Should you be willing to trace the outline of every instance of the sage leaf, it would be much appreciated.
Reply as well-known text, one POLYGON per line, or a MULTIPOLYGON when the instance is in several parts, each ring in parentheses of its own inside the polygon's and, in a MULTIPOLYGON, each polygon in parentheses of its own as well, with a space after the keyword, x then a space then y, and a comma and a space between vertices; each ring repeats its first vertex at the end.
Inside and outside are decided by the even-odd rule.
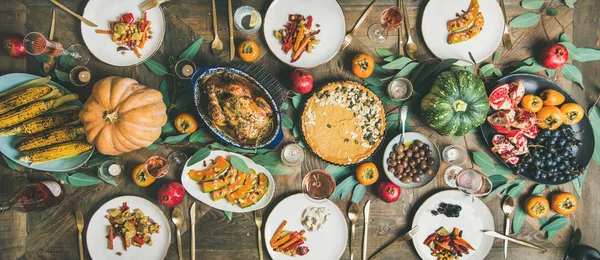
POLYGON ((551 7, 546 10, 546 14, 553 17, 557 15, 558 15, 558 10, 556 8, 552 7, 551 7))
POLYGON ((231 165, 239 171, 246 173, 251 173, 250 169, 246 163, 243 159, 237 156, 231 155, 230 157, 230 161, 231 165))
POLYGON ((205 159, 210 155, 211 151, 209 148, 204 147, 200 149, 191 156, 186 164, 186 166, 190 166, 195 164, 205 159))
POLYGON ((511 73, 536 73, 540 71, 545 70, 546 68, 540 64, 533 57, 522 61, 523 63, 528 64, 519 67, 511 73))
POLYGON ((159 148, 161 146, 158 144, 152 144, 147 147, 145 148, 148 150, 155 150, 159 148))
POLYGON ((189 142, 196 143, 205 143, 207 142, 206 135, 207 137, 207 133, 204 130, 200 129, 199 129, 192 133, 189 139, 189 142))
POLYGON ((569 37, 567 33, 561 33, 559 38, 559 42, 569 42, 569 37))
POLYGON ((164 143, 171 144, 176 144, 186 139, 191 134, 179 134, 181 135, 172 136, 166 137, 164 143))
POLYGON ((286 115, 282 115, 282 126, 285 128, 292 129, 294 126, 294 124, 292 120, 289 116, 286 115))
POLYGON ((531 194, 534 195, 541 195, 544 191, 546 186, 542 184, 537 184, 534 188, 531 194))
POLYGON ((161 129, 162 133, 160 134, 165 135, 172 135, 176 133, 178 133, 173 124, 171 120, 168 120, 166 124, 165 122, 165 126, 164 124, 161 129))
POLYGON ((551 220, 550 221, 550 222, 541 229, 544 231, 557 231, 565 227, 568 223, 568 219, 567 219, 560 215, 556 215, 559 217, 552 217, 555 219, 551 220))
POLYGON ((417 62, 412 62, 408 64, 397 73, 394 77, 394 79, 397 78, 401 78, 406 77, 420 64, 417 62))
POLYGON ((382 58, 385 58, 389 56, 395 55, 396 54, 386 49, 382 48, 376 48, 376 50, 375 50, 378 56, 382 58))
POLYGON ((519 196, 524 189, 525 187, 525 182, 521 182, 515 186, 511 188, 510 189, 507 193, 507 195, 512 197, 515 199, 519 196))
POLYGON ((383 59, 386 62, 390 62, 402 56, 398 55, 394 54, 394 55, 389 56, 383 59))
POLYGON ((272 164, 267 164, 263 165, 269 172, 272 175, 282 175, 291 174, 295 173, 295 172, 294 168, 289 167, 279 163, 270 163, 272 164))
POLYGON ((182 110, 186 110, 188 106, 192 104, 194 102, 193 97, 194 99, 193 95, 180 95, 175 101, 175 106, 182 110))
POLYGON ((523 211, 521 207, 516 207, 512 222, 512 230, 514 234, 518 234, 525 220, 527 214, 523 211))
POLYGON ((545 69, 545 71, 549 78, 550 77, 554 77, 555 73, 555 70, 553 69, 545 69))
POLYGON ((303 97, 303 96, 298 94, 292 97, 291 98, 293 107, 296 109, 298 109, 300 106, 301 101, 303 97))
POLYGON ((598 106, 594 106, 593 108, 588 111, 588 117, 594 133, 594 144, 595 148, 592 157, 596 162, 596 163, 600 164, 600 109, 598 106))
POLYGON ((544 0, 522 0, 521 3, 521 5, 523 8, 533 10, 541 8, 544 3, 544 0))
POLYGON ((573 44, 569 42, 559 42, 559 44, 560 44, 567 48, 568 53, 570 58, 574 60, 580 59, 579 58, 579 49, 573 44))
POLYGON ((506 184, 508 181, 508 179, 502 175, 493 175, 488 177, 492 183, 493 188, 494 187, 496 187, 499 185, 506 184))
POLYGON ((384 69, 396 70, 400 70, 401 69, 405 66, 412 61, 410 58, 405 57, 401 57, 383 66, 384 69))
POLYGON ((280 111, 284 113, 288 110, 289 104, 286 102, 288 101, 284 102, 281 106, 280 111))
POLYGON ((169 107, 171 103, 169 92, 169 86, 168 81, 166 78, 162 80, 159 88, 160 92, 161 92, 163 101, 166 106, 169 107))
POLYGON ((494 72, 495 67, 494 64, 487 64, 480 68, 480 72, 481 72, 483 76, 487 77, 492 75, 494 72))
POLYGON ((500 51, 495 51, 493 57, 492 56, 492 61, 496 62, 497 61, 499 60, 500 56, 500 51))
POLYGON ((494 68, 493 72, 495 73, 493 74, 499 78, 501 78, 503 75, 501 70, 497 68, 494 68))
POLYGON ((506 183, 499 186, 487 195, 486 198, 492 198, 496 195, 502 192, 508 188, 513 184, 509 183, 506 183))
POLYGON ((144 64, 155 74, 161 76, 169 74, 167 68, 163 65, 157 62, 152 59, 149 59, 144 62, 144 64))
POLYGON ((335 190, 331 196, 330 195, 330 200, 333 200, 338 198, 343 199, 344 199, 352 192, 354 188, 358 183, 358 182, 355 177, 351 175, 352 176, 349 176, 336 186, 335 190))
POLYGON ((63 184, 69 184, 68 178, 68 174, 65 172, 61 172, 59 173, 53 173, 54 176, 60 180, 61 180, 62 185, 63 184))
POLYGON ((546 215, 545 217, 539 218, 538 217, 538 221, 540 225, 541 226, 545 225, 548 221, 548 217, 546 215))
POLYGON ((195 56, 199 50, 200 47, 203 41, 203 36, 195 41, 185 50, 179 55, 179 59, 187 59, 192 60, 195 56))
POLYGON ((268 152, 268 153, 256 155, 252 159, 254 162, 260 165, 271 164, 277 164, 281 162, 281 154, 278 152, 268 152))
POLYGON ((350 168, 331 164, 330 164, 326 166, 325 171, 329 173, 336 180, 349 174, 350 172, 350 168))
POLYGON ((565 0, 565 3, 569 8, 574 9, 574 4, 575 0, 565 0))
POLYGON ((574 59, 580 62, 584 62, 600 60, 600 50, 593 49, 589 48, 578 48, 578 54, 574 59))
POLYGON ((19 167, 19 165, 10 159, 5 156, 4 154, 3 157, 3 158, 9 168, 13 170, 18 171, 19 167))
POLYGON ((575 66, 571 64, 565 64, 562 68, 561 70, 565 78, 580 85, 582 89, 586 89, 585 88, 582 81, 583 79, 582 74, 579 69, 575 66))
POLYGON ((232 219, 232 212, 228 211, 223 211, 224 214, 229 221, 233 220, 232 219))
POLYGON ((112 179, 100 179, 103 181, 114 186, 117 186, 116 182, 112 179))
POLYGON ((68 175, 68 181, 70 185, 75 186, 89 186, 98 184, 102 182, 100 178, 82 173, 75 173, 71 175, 68 175))
POLYGON ((352 194, 351 201, 353 203, 359 203, 362 199, 364 196, 366 192, 366 186, 362 185, 363 184, 359 184, 355 186, 355 187, 352 194))
POLYGON ((60 70, 56 69, 54 71, 57 78, 59 80, 63 82, 70 82, 69 74, 60 70))
POLYGON ((490 157, 486 154, 482 152, 473 152, 472 155, 474 160, 476 164, 483 168, 491 169, 495 168, 495 164, 492 161, 490 157))
POLYGON ((518 16, 512 19, 509 23, 510 26, 517 28, 524 28, 532 26, 538 23, 541 17, 539 14, 531 12, 527 13, 525 13, 518 16))
POLYGON ((383 84, 380 79, 373 77, 369 77, 364 79, 365 83, 372 86, 376 87, 380 88, 379 87, 383 86, 383 84))

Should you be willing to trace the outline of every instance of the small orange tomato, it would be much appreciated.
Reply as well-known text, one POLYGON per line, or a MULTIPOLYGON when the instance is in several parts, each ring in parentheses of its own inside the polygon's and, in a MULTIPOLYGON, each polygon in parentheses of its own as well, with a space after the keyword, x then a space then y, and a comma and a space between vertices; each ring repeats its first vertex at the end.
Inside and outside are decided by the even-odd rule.
POLYGON ((136 166, 132 172, 132 178, 135 184, 141 187, 146 187, 153 183, 155 180, 155 178, 149 174, 144 170, 144 164, 139 164, 141 165, 136 166))
POLYGON ((551 206, 554 211, 560 214, 567 215, 571 214, 576 211, 577 207, 578 207, 578 203, 574 195, 570 193, 565 192, 561 192, 553 195, 551 201, 552 201, 552 205, 551 206))
POLYGON ((356 172, 356 176, 358 181, 363 185, 367 186, 372 184, 376 182, 379 176, 378 170, 375 164, 371 162, 366 162, 357 167, 356 172))
POLYGON ((193 115, 189 113, 182 113, 177 116, 174 121, 175 128, 181 133, 184 134, 190 134, 196 131, 197 129, 197 122, 193 115))
POLYGON ((539 97, 532 94, 528 94, 523 97, 523 98, 521 102, 521 106, 525 109, 526 109, 534 113, 537 113, 543 106, 543 100, 539 97))
POLYGON ((358 54, 356 55, 355 55, 352 61, 352 72, 358 77, 363 79, 368 77, 373 73, 374 67, 374 62, 373 58, 369 55, 365 54, 358 54))
POLYGON ((565 100, 565 99, 564 95, 559 92, 555 90, 549 89, 545 89, 540 95, 544 105, 557 106, 562 104, 565 100))
POLYGON ((538 126, 543 129, 555 130, 562 125, 563 121, 563 115, 561 111, 558 107, 554 106, 545 106, 536 114, 538 121, 538 126))
POLYGON ((563 114, 564 119, 564 123, 568 125, 577 124, 584 116, 584 112, 583 108, 579 105, 575 103, 567 103, 562 105, 560 109, 563 114))
POLYGON ((547 216, 550 207, 547 199, 543 197, 539 196, 531 196, 526 200, 525 204, 525 208, 528 215, 534 218, 542 218, 546 216, 547 216))
POLYGON ((253 41, 249 40, 241 43, 238 47, 238 53, 239 55, 242 59, 243 60, 247 62, 251 62, 257 59, 259 55, 259 48, 257 44, 253 41))

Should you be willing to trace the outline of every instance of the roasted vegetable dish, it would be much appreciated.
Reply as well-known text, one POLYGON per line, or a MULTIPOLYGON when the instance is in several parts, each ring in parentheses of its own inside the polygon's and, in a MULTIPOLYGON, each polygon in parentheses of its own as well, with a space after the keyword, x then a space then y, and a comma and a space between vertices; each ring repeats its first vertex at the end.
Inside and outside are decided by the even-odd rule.
POLYGON ((463 231, 455 227, 450 234, 444 227, 440 227, 436 232, 430 235, 422 242, 432 250, 431 255, 439 260, 453 260, 458 259, 463 256, 470 253, 469 250, 476 251, 462 236, 463 231))
POLYGON ((139 53, 139 49, 143 49, 147 41, 152 38, 152 33, 151 26, 152 22, 148 20, 146 12, 144 12, 141 21, 135 21, 134 15, 130 13, 123 14, 118 21, 110 21, 110 30, 104 30, 98 29, 94 31, 97 33, 110 35, 112 41, 118 44, 117 51, 120 51, 124 55, 127 53, 124 51, 133 51, 139 59, 143 56, 139 53))
POLYGON ((108 235, 106 236, 108 240, 108 250, 114 250, 114 240, 117 236, 120 237, 123 243, 123 247, 127 250, 132 244, 137 247, 141 247, 145 244, 152 247, 153 242, 151 238, 151 235, 160 233, 161 226, 147 216, 139 209, 134 209, 132 212, 125 201, 121 207, 107 210, 108 214, 105 216, 111 224, 108 227, 108 235))
POLYGON ((309 251, 308 247, 302 245, 306 241, 306 237, 304 237, 305 230, 297 231, 287 231, 283 229, 288 222, 284 220, 278 228, 274 234, 270 241, 270 245, 273 250, 287 255, 293 257, 298 256, 302 256, 308 253, 309 251))
POLYGON ((447 24, 448 35, 447 42, 450 44, 454 44, 467 41, 477 36, 481 31, 485 23, 485 20, 481 12, 479 12, 479 5, 478 0, 472 0, 468 9, 465 13, 461 15, 457 14, 458 18, 448 21, 447 24))
MULTIPOLYGON (((289 14, 288 19, 288 23, 284 25, 284 29, 274 31, 275 36, 282 44, 282 50, 286 55, 292 50, 292 57, 291 61, 292 63, 298 60, 305 51, 310 53, 320 41, 315 37, 321 30, 312 30, 313 26, 313 17, 311 16, 305 17, 299 14, 289 14)), ((319 27, 318 23, 315 27, 319 27)))

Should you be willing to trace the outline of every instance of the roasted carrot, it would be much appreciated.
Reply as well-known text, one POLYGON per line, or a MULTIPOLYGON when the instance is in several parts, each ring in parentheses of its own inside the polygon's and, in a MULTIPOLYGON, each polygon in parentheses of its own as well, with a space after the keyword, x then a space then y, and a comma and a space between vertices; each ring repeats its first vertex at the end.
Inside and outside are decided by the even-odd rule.
POLYGON ((105 30, 97 29, 94 31, 98 34, 111 34, 111 31, 109 30, 105 30))
POLYGON ((459 229, 455 227, 454 226, 453 232, 452 232, 454 236, 458 236, 459 235, 460 229, 459 229))
POLYGON ((300 26, 299 30, 298 28, 296 39, 293 48, 294 51, 297 51, 299 48, 301 43, 305 37, 305 33, 306 29, 305 26, 300 26))
POLYGON ((135 54, 140 58, 141 58, 141 54, 140 54, 136 45, 133 45, 133 49, 135 54))
POLYGON ((120 41, 123 42, 125 41, 127 35, 125 34, 127 33, 123 33, 121 36, 120 41))
POLYGON ((273 247, 275 247, 275 243, 279 237, 284 227, 287 223, 287 222, 285 219, 280 225, 274 234, 271 240, 270 241, 270 245, 273 247))
POLYGON ((288 242, 277 248, 282 250, 290 246, 294 243, 301 239, 302 236, 304 231, 302 231, 302 232, 298 234, 292 238, 288 241, 288 242))
POLYGON ((295 232, 293 233, 288 234, 275 242, 273 246, 274 249, 277 248, 284 243, 290 240, 290 238, 294 233, 295 235, 295 232))
POLYGON ((292 57, 291 63, 292 62, 294 62, 298 60, 303 52, 305 51, 308 44, 310 40, 310 37, 305 37, 303 41, 301 42, 300 46, 297 51, 295 51, 292 57))
POLYGON ((109 233, 107 237, 108 241, 108 248, 109 250, 113 250, 114 245, 113 243, 114 237, 114 233, 112 225, 109 225, 108 228, 108 233, 109 233))
POLYGON ((148 33, 144 32, 142 33, 142 37, 139 45, 140 49, 143 49, 147 39, 147 34, 148 33))

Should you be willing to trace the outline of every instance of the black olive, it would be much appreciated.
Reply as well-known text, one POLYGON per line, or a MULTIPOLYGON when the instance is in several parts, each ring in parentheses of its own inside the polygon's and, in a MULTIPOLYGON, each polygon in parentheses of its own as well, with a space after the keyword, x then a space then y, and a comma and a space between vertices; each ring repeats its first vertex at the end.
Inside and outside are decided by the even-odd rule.
POLYGON ((396 173, 395 168, 395 167, 390 166, 389 168, 388 166, 388 171, 392 173, 396 173))
POLYGON ((422 147, 422 149, 427 150, 431 147, 429 145, 424 143, 422 147))
POLYGON ((435 162, 435 161, 432 157, 428 157, 426 160, 426 164, 429 166, 432 166, 435 162))
POLYGON ((414 144, 418 146, 418 147, 422 147, 424 144, 422 141, 418 140, 417 140, 413 142, 415 143, 414 144))
POLYGON ((425 152, 425 156, 429 157, 433 155, 432 151, 430 150, 426 150, 425 152))
POLYGON ((397 145, 395 150, 397 150, 395 151, 399 154, 403 152, 405 150, 403 145, 397 145))
POLYGON ((403 167, 401 166, 403 165, 396 165, 395 168, 396 168, 396 172, 400 173, 404 171, 403 167))
POLYGON ((413 157, 413 151, 412 150, 408 150, 407 152, 406 150, 405 156, 410 158, 413 157))
POLYGON ((427 162, 423 161, 421 161, 419 165, 420 169, 424 170, 425 169, 426 169, 428 165, 427 166, 427 162))
POLYGON ((417 145, 413 144, 410 146, 410 148, 411 150, 416 152, 417 150, 418 152, 419 148, 417 145))

